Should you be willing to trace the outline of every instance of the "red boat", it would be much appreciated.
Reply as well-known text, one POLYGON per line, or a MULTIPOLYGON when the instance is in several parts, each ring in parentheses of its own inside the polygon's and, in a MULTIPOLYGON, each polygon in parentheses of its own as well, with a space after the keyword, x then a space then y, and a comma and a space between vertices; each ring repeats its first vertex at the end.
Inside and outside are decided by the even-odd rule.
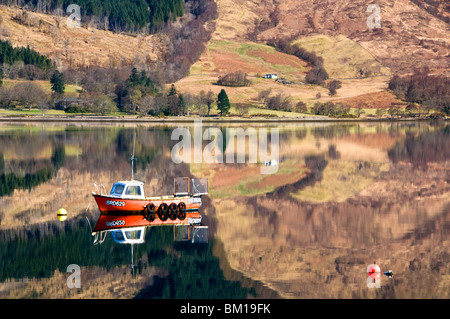
POLYGON ((200 227, 201 217, 199 210, 201 203, 201 196, 207 195, 207 179, 202 179, 177 178, 174 182, 175 193, 171 196, 145 197, 144 190, 144 182, 135 180, 115 182, 109 195, 92 193, 100 210, 101 214, 92 232, 96 237, 95 243, 102 242, 107 233, 111 232, 115 240, 122 243, 140 243, 143 239, 144 227, 149 226, 172 225, 178 226, 185 225, 200 227))
POLYGON ((178 220, 184 221, 187 216, 187 213, 198 210, 201 205, 201 196, 206 195, 208 186, 207 179, 176 178, 174 182, 175 193, 170 196, 146 197, 144 191, 144 182, 135 180, 115 182, 109 195, 92 193, 100 210, 102 215, 137 215, 142 216, 149 222, 155 222, 158 218, 159 222, 164 222, 169 219, 173 221, 178 220))

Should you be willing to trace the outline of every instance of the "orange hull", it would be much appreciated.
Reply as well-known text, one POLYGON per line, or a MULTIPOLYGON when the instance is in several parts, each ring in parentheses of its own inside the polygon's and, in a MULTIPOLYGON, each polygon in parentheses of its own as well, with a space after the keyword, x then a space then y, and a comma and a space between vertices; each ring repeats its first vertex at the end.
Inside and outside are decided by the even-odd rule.
POLYGON ((201 217, 198 211, 194 211, 192 212, 187 212, 184 220, 177 219, 175 220, 169 220, 163 221, 158 218, 151 222, 144 218, 143 215, 107 215, 101 214, 92 232, 98 232, 108 230, 118 229, 126 227, 154 226, 163 225, 186 225, 197 222, 201 217))
POLYGON ((186 212, 199 209, 201 205, 201 199, 192 197, 163 197, 159 198, 137 199, 123 199, 106 195, 93 194, 97 204, 102 214, 117 214, 121 215, 128 214, 137 214, 141 216, 147 214, 146 209, 149 204, 153 203, 157 209, 163 202, 169 205, 174 202, 177 205, 182 202, 186 204, 186 212))

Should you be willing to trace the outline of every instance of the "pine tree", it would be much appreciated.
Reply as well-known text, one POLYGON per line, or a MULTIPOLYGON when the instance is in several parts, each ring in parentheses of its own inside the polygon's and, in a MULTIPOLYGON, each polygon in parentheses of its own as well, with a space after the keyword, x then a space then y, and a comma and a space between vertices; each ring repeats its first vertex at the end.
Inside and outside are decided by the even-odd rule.
POLYGON ((166 115, 170 114, 171 115, 178 115, 178 108, 179 102, 176 88, 173 83, 167 95, 167 108, 166 115))
POLYGON ((147 93, 152 94, 157 92, 152 80, 148 77, 147 76, 145 70, 141 70, 140 75, 135 67, 134 69, 133 67, 131 75, 129 77, 126 81, 126 89, 129 89, 135 87, 140 87, 141 91, 144 91, 141 93, 147 93))
POLYGON ((51 90, 55 93, 63 95, 65 91, 64 75, 60 72, 57 70, 55 70, 50 80, 50 82, 52 85, 51 90))
POLYGON ((131 75, 129 77, 126 82, 127 84, 127 88, 133 87, 139 85, 140 79, 138 75, 138 72, 136 68, 133 68, 132 71, 131 75))
POLYGON ((172 84, 168 94, 168 96, 173 96, 177 94, 177 92, 176 88, 174 84, 172 84))
POLYGON ((3 70, 4 69, 0 68, 0 88, 2 86, 3 82, 3 70))
POLYGON ((178 115, 184 115, 186 110, 186 103, 182 94, 179 94, 178 97, 178 115))
POLYGON ((220 113, 220 115, 229 114, 230 104, 228 97, 224 89, 222 89, 218 95, 217 103, 217 107, 220 113))

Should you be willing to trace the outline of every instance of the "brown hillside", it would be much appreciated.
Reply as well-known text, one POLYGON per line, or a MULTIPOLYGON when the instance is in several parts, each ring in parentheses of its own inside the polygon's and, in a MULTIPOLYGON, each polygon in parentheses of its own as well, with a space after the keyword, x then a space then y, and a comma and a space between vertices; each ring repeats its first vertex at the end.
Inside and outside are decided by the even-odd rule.
MULTIPOLYGON (((280 2, 272 0, 251 1, 222 0, 218 2, 219 16, 215 36, 222 39, 236 39, 247 40, 251 38, 262 41, 275 37, 300 37, 313 34, 338 35, 343 35, 357 42, 366 49, 385 66, 389 67, 395 73, 408 73, 415 67, 426 65, 437 71, 448 72, 449 36, 449 25, 437 16, 429 13, 434 11, 425 6, 421 7, 408 0, 391 1, 383 0, 377 2, 380 8, 380 16, 381 28, 368 29, 367 19, 372 13, 366 12, 368 5, 367 1, 358 0, 354 1, 341 0, 337 1, 325 0, 287 0, 280 2)), ((438 13, 445 14, 444 6, 437 6, 438 13)))
POLYGON ((160 49, 164 40, 161 36, 133 36, 115 33, 88 27, 74 28, 68 28, 65 17, 60 17, 26 11, 16 8, 0 5, 0 39, 10 41, 15 46, 27 46, 52 59, 62 68, 68 67, 99 66, 109 66, 118 67, 127 65, 148 63, 156 60, 164 54, 160 49), (16 17, 20 17, 24 20, 20 24, 16 17), (22 18, 25 11, 27 18, 22 18))

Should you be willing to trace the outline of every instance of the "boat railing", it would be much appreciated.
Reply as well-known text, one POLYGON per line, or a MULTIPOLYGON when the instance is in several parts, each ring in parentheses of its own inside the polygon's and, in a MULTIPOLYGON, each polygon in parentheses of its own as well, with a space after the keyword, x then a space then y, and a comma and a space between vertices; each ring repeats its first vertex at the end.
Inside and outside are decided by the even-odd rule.
POLYGON ((191 179, 187 177, 179 177, 174 179, 174 196, 200 196, 208 194, 208 179, 191 179))
POLYGON ((106 195, 108 194, 104 185, 100 183, 98 184, 94 182, 94 185, 97 192, 98 189, 98 193, 101 195, 106 195))
POLYGON ((94 236, 94 240, 93 245, 102 244, 105 240, 108 232, 106 231, 102 231, 93 233, 92 232, 92 236, 94 236))

